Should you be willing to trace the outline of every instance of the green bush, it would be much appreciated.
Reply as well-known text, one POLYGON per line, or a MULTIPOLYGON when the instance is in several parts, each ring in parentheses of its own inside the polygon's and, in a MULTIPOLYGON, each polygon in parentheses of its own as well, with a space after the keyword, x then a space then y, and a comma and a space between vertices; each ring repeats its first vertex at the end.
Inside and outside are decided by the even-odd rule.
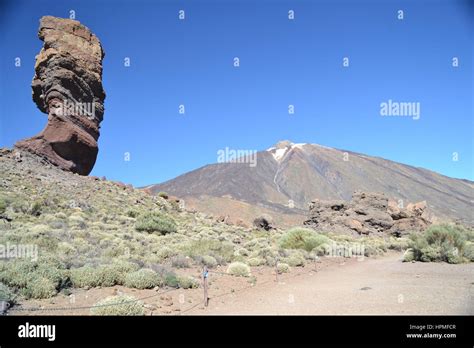
POLYGON ((91 310, 91 314, 95 315, 104 316, 135 316, 144 314, 144 307, 142 302, 138 301, 132 296, 120 295, 122 296, 112 296, 98 302, 94 306, 91 310))
POLYGON ((101 286, 102 282, 102 271, 98 268, 87 265, 79 268, 75 268, 70 270, 70 279, 73 286, 79 288, 90 287, 94 287, 101 286))
POLYGON ((258 257, 252 257, 254 258, 249 258, 247 261, 248 265, 254 267, 258 266, 265 265, 266 261, 265 259, 258 257))
POLYGON ((162 198, 167 199, 169 198, 169 195, 165 192, 160 192, 159 191, 158 196, 162 198))
POLYGON ((409 239, 402 237, 400 238, 390 237, 388 244, 388 248, 393 250, 402 251, 403 251, 409 248, 409 239))
POLYGON ((136 218, 140 215, 139 214, 136 210, 128 210, 126 213, 127 216, 132 218, 136 218))
POLYGON ((29 214, 34 215, 32 216, 37 216, 41 215, 44 204, 44 202, 40 200, 35 200, 31 205, 29 210, 29 214))
POLYGON ((17 260, 0 263, 0 281, 9 287, 16 288, 27 298, 48 298, 54 295, 59 290, 67 285, 68 277, 64 264, 57 260, 52 258, 43 258, 36 261, 28 260, 17 260))
POLYGON ((332 241, 327 237, 317 233, 310 229, 306 228, 294 227, 289 230, 281 237, 280 242, 280 247, 284 249, 300 249, 308 251, 308 252, 324 244, 330 243, 332 241))
POLYGON ((179 288, 180 286, 180 281, 178 277, 174 273, 170 272, 171 273, 166 273, 163 278, 164 280, 164 285, 174 288, 179 288))
POLYGON ((172 256, 171 261, 172 267, 177 268, 188 268, 190 267, 189 258, 182 255, 178 255, 173 257, 172 256))
POLYGON ((435 262, 441 259, 442 257, 442 253, 441 246, 437 245, 430 245, 420 250, 421 258, 420 256, 420 261, 425 262, 430 262, 434 261, 435 262))
MULTIPOLYGON (((0 302, 5 302, 9 305, 13 304, 15 300, 15 295, 7 286, 2 283, 0 283, 0 302)), ((0 316, 1 314, 2 308, 0 304, 0 316)))
POLYGON ((136 263, 120 260, 114 260, 109 266, 113 267, 117 272, 119 272, 124 275, 139 270, 140 266, 136 263))
POLYGON ((30 280, 25 288, 22 289, 21 292, 26 298, 43 299, 49 298, 54 296, 57 292, 56 285, 52 280, 44 277, 35 277, 30 280))
POLYGON ((277 268, 278 273, 286 273, 290 271, 290 266, 288 264, 284 263, 278 263, 277 268))
POLYGON ((203 257, 202 255, 202 259, 201 261, 203 265, 208 267, 209 268, 213 268, 217 266, 217 260, 212 256, 208 255, 204 255, 203 257))
POLYGON ((458 263, 463 262, 463 256, 468 260, 469 251, 467 247, 469 241, 472 237, 472 232, 460 226, 454 225, 443 224, 439 225, 432 225, 423 234, 412 234, 410 237, 410 247, 413 252, 413 259, 417 261, 428 262, 439 262, 458 263))
POLYGON ((138 270, 139 266, 134 263, 119 260, 112 263, 95 267, 88 265, 81 267, 71 269, 69 273, 70 275, 70 280, 73 286, 78 288, 85 287, 99 287, 97 286, 110 287, 116 285, 120 285, 124 284, 127 275, 138 270))
POLYGON ((15 260, 8 262, 0 262, 0 282, 2 282, 8 286, 12 287, 21 288, 25 288, 31 279, 35 271, 35 263, 33 262, 21 260, 15 260))
POLYGON ((184 276, 182 277, 178 277, 178 281, 179 287, 185 289, 198 288, 199 286, 199 282, 193 278, 192 277, 184 276))
POLYGON ((175 273, 167 267, 164 266, 160 264, 153 264, 152 266, 151 264, 151 269, 156 273, 160 280, 161 285, 170 286, 168 287, 178 288, 179 286, 179 280, 175 273))
POLYGON ((3 214, 5 211, 7 207, 7 203, 5 199, 1 197, 0 198, 0 214, 3 214))
POLYGON ((461 255, 459 254, 458 249, 455 249, 454 248, 446 250, 445 254, 446 256, 446 262, 450 263, 451 264, 456 264, 461 263, 464 261, 461 255))
POLYGON ((124 261, 116 261, 111 264, 103 265, 98 268, 99 277, 100 281, 100 286, 109 287, 116 285, 123 285, 125 281, 126 276, 132 272, 136 271, 140 268, 137 264, 124 261))
POLYGON ((465 255, 466 259, 472 262, 474 262, 474 243, 469 241, 467 241, 465 246, 464 253, 464 257, 465 255))
POLYGON ((240 262, 233 262, 228 266, 227 273, 234 276, 246 277, 250 276, 251 272, 250 271, 250 267, 244 263, 240 262))
POLYGON ((177 225, 174 219, 163 213, 159 212, 153 212, 149 213, 146 213, 138 217, 135 225, 135 229, 139 231, 154 232, 158 232, 164 235, 164 234, 173 233, 177 231, 177 225))
POLYGON ((142 289, 146 289, 153 288, 157 286, 162 285, 162 281, 156 272, 150 269, 142 269, 131 273, 126 276, 125 279, 124 285, 130 288, 142 289))
POLYGON ((232 261, 234 254, 234 247, 232 243, 228 242, 223 242, 218 240, 212 239, 200 239, 189 242, 182 247, 184 253, 194 259, 205 256, 211 256, 215 258, 217 263, 219 263, 218 259, 228 262, 232 261))
POLYGON ((413 249, 409 248, 410 249, 407 249, 403 256, 403 262, 410 262, 415 260, 414 252, 413 249))
POLYGON ((305 260, 304 256, 298 253, 294 253, 287 257, 282 260, 290 266, 293 267, 305 266, 305 260))

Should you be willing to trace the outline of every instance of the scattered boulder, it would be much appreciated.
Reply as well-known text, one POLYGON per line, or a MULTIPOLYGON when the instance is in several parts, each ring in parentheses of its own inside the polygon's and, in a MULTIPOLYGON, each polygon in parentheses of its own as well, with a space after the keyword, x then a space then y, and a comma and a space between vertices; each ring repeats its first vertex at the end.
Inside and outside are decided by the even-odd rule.
POLYGON ((266 214, 264 214, 254 219, 253 223, 256 228, 261 229, 268 231, 272 229, 274 229, 273 222, 273 218, 270 216, 266 214))
POLYGON ((395 202, 390 200, 382 193, 365 192, 357 191, 353 195, 352 200, 348 202, 340 200, 322 200, 316 199, 311 202, 309 212, 309 218, 303 223, 319 231, 359 235, 382 234, 388 233, 398 237, 412 232, 421 231, 427 228, 432 222, 432 215, 428 213, 426 202, 413 203, 408 205, 406 209, 400 208, 395 202))
POLYGON ((0 157, 10 155, 12 151, 11 149, 5 148, 0 148, 0 157))
POLYGON ((227 223, 229 222, 229 217, 230 219, 229 215, 221 215, 216 218, 216 222, 227 223))
POLYGON ((44 43, 43 47, 36 57, 35 74, 32 83, 32 92, 33 100, 42 112, 48 114, 48 123, 42 132, 31 138, 20 141, 15 144, 16 148, 30 152, 44 159, 48 162, 65 170, 82 175, 88 175, 94 166, 98 152, 98 141, 100 124, 103 118, 105 93, 102 86, 102 61, 104 57, 104 52, 98 38, 86 27, 76 20, 66 19, 49 16, 43 16, 40 21, 38 36, 44 43))

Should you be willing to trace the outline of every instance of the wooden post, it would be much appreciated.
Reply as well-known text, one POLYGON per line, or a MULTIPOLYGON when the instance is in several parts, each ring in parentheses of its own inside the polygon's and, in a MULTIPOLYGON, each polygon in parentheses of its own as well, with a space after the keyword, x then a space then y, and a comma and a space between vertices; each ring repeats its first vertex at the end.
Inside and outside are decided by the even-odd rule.
POLYGON ((279 281, 278 276, 278 256, 275 261, 275 280, 278 284, 279 281))
POLYGON ((209 298, 208 295, 208 270, 206 266, 203 267, 203 272, 202 276, 203 280, 204 300, 204 306, 207 307, 208 307, 209 298))

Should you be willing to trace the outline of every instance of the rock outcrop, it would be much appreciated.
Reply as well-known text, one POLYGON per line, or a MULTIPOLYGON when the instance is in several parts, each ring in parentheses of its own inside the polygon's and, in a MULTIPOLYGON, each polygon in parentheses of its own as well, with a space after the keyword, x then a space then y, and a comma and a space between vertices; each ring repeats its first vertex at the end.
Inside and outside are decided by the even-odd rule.
POLYGON ((270 216, 266 214, 264 214, 254 219, 253 224, 256 228, 265 230, 266 232, 275 228, 273 225, 273 218, 270 216))
POLYGON ((104 52, 98 38, 86 27, 76 20, 58 18, 50 16, 41 17, 38 35, 44 43, 43 47, 36 57, 35 74, 32 83, 32 92, 33 100, 41 111, 48 114, 48 122, 43 131, 34 137, 17 142, 15 146, 20 149, 36 154, 62 169, 83 175, 88 175, 94 166, 98 152, 98 142, 100 124, 103 118, 105 93, 102 86, 102 63, 104 52))
POLYGON ((398 237, 413 232, 421 231, 427 228, 432 222, 434 218, 427 210, 426 202, 412 203, 408 204, 406 208, 400 208, 396 202, 389 200, 383 193, 368 193, 358 191, 354 193, 350 202, 339 200, 313 200, 310 205, 309 218, 304 224, 320 231, 359 235, 382 234, 390 234, 398 237))

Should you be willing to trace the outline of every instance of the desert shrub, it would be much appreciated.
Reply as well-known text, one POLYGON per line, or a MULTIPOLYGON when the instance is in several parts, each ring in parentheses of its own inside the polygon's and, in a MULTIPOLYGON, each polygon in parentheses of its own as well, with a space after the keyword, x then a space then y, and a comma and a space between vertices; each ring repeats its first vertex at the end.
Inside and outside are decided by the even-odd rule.
POLYGON ((35 216, 40 216, 42 212, 44 204, 44 202, 40 200, 35 200, 31 205, 29 209, 29 214, 35 216))
POLYGON ((10 305, 14 303, 16 297, 12 290, 2 283, 0 283, 0 316, 2 311, 3 310, 1 302, 5 303, 8 305, 10 305))
POLYGON ((207 268, 212 268, 216 267, 218 263, 216 259, 212 256, 208 255, 203 255, 205 256, 202 256, 201 262, 203 265, 209 267, 207 268))
POLYGON ((98 267, 97 272, 98 274, 99 284, 97 285, 105 287, 109 287, 113 286, 117 284, 123 284, 126 274, 121 272, 116 268, 112 265, 105 265, 98 267))
POLYGON ((126 213, 127 216, 131 218, 137 218, 139 216, 139 212, 135 210, 128 210, 126 213))
POLYGON ((474 262, 474 243, 469 241, 467 241, 465 246, 464 253, 464 257, 469 261, 474 262))
POLYGON ((73 286, 78 288, 89 287, 96 287, 102 285, 101 271, 99 268, 90 266, 91 265, 87 265, 82 267, 76 268, 70 270, 70 279, 73 286))
POLYGON ((152 264, 150 267, 158 276, 160 280, 160 285, 163 285, 175 288, 179 288, 179 280, 175 273, 167 267, 160 264, 152 264))
POLYGON ((77 227, 81 229, 85 229, 87 226, 84 217, 78 214, 74 214, 70 215, 68 220, 71 227, 77 227))
POLYGON ((442 251, 440 246, 436 245, 431 246, 431 245, 424 248, 419 252, 421 252, 420 261, 426 262, 430 262, 440 260, 442 256, 442 251))
POLYGON ((159 276, 156 272, 151 269, 142 269, 131 273, 126 276, 125 279, 124 285, 130 288, 145 289, 153 288, 162 284, 162 282, 159 276))
POLYGON ((25 288, 21 289, 21 293, 27 298, 42 299, 53 297, 57 293, 56 284, 50 279, 43 277, 38 276, 31 279, 27 284, 25 288))
POLYGON ((403 262, 411 262, 411 261, 415 260, 414 252, 413 249, 409 248, 410 249, 407 249, 403 256, 403 262))
POLYGON ((169 195, 165 192, 162 191, 158 193, 158 196, 162 198, 167 199, 169 198, 169 195))
POLYGON ((171 273, 166 273, 163 278, 164 285, 174 288, 179 288, 180 286, 180 280, 176 275, 176 274, 169 272, 171 273))
POLYGON ((453 264, 456 264, 461 263, 464 261, 463 257, 459 254, 458 249, 452 248, 451 249, 447 249, 445 252, 446 262, 453 264))
POLYGON ((27 260, 16 260, 9 262, 0 263, 0 281, 9 287, 16 288, 27 298, 47 298, 53 296, 60 289, 67 285, 68 278, 66 269, 63 263, 55 259, 46 257, 37 261, 27 260))
POLYGON ((49 222, 49 226, 53 229, 63 229, 68 226, 67 225, 65 221, 61 220, 57 219, 59 220, 53 220, 49 222))
POLYGON ((74 287, 95 287, 102 286, 107 287, 124 284, 127 275, 138 270, 139 266, 136 264, 124 261, 116 261, 111 264, 102 265, 97 267, 94 267, 90 265, 86 265, 78 268, 74 268, 70 270, 70 281, 74 287))
POLYGON ((281 237, 280 242, 280 247, 284 249, 302 249, 308 251, 308 252, 321 245, 326 244, 332 242, 329 238, 323 235, 317 233, 310 229, 306 228, 294 227, 289 230, 281 237))
POLYGON ((472 237, 470 231, 460 226, 444 224, 432 225, 423 233, 419 234, 412 234, 410 237, 410 247, 413 252, 413 259, 417 261, 428 262, 439 262, 458 263, 463 262, 463 256, 465 256, 466 250, 465 250, 467 242, 472 237))
POLYGON ((287 263, 289 266, 294 267, 304 266, 305 264, 305 260, 304 256, 298 253, 295 253, 283 259, 284 263, 287 263))
POLYGON ((63 212, 58 212, 55 214, 56 218, 63 220, 67 219, 67 215, 63 212))
POLYGON ((21 199, 14 199, 10 204, 10 205, 14 212, 19 213, 29 213, 31 207, 28 202, 21 199))
POLYGON ((434 225, 429 227, 425 232, 425 237, 429 245, 437 244, 440 245, 447 243, 457 249, 462 250, 466 241, 467 237, 467 231, 463 228, 459 226, 456 226, 444 224, 442 225, 434 225))
POLYGON ((179 268, 189 268, 190 266, 189 258, 186 257, 182 255, 179 255, 172 257, 171 260, 172 267, 179 268))
POLYGON ((179 287, 185 289, 198 288, 199 286, 199 282, 193 278, 191 277, 185 276, 181 276, 183 277, 178 277, 178 281, 179 287))
POLYGON ((388 248, 394 250, 401 251, 405 250, 409 248, 409 239, 404 237, 398 238, 390 237, 388 244, 388 248))
POLYGON ((154 232, 158 232, 164 235, 164 234, 173 233, 177 231, 177 225, 174 219, 163 213, 159 212, 151 212, 139 216, 135 224, 135 229, 139 231, 154 232))
POLYGON ((5 211, 7 207, 7 203, 5 199, 2 197, 0 197, 0 214, 3 214, 5 211))
POLYGON ((175 250, 169 247, 165 246, 158 245, 154 245, 151 250, 155 253, 157 262, 161 262, 177 255, 178 254, 177 250, 175 250))
POLYGON ((232 243, 226 242, 221 241, 213 239, 198 239, 200 240, 195 240, 188 243, 182 247, 184 253, 189 256, 193 258, 206 255, 212 256, 216 259, 219 264, 221 263, 219 258, 227 262, 233 261, 234 253, 234 247, 232 243))
POLYGON ((212 268, 216 267, 219 263, 215 257, 209 255, 206 255, 202 256, 194 256, 193 259, 196 263, 203 266, 207 266, 208 268, 212 268))
POLYGON ((144 315, 144 310, 143 303, 137 300, 131 296, 122 295, 120 296, 112 296, 98 302, 94 306, 91 310, 91 315, 108 316, 129 316, 144 315))
POLYGON ((278 273, 286 273, 290 271, 290 266, 288 264, 284 263, 278 263, 277 265, 277 269, 278 273))
POLYGON ((249 258, 247 261, 248 265, 252 267, 260 266, 265 264, 266 262, 266 260, 262 258, 258 257, 253 257, 255 258, 249 258))
POLYGON ((251 272, 250 271, 250 267, 244 263, 240 262, 233 262, 228 266, 227 273, 234 276, 246 277, 250 276, 251 272))
POLYGON ((377 247, 371 244, 364 244, 364 256, 369 257, 379 255, 382 251, 376 248, 377 247))
POLYGON ((35 265, 33 262, 18 260, 8 262, 0 262, 0 282, 2 282, 8 286, 13 287, 22 288, 26 287, 28 283, 31 279, 31 275, 35 272, 35 265))
MULTIPOLYGON (((269 246, 263 246, 259 249, 256 249, 251 253, 250 258, 255 258, 264 260, 263 264, 274 265, 274 263, 279 253, 279 251, 275 248, 273 248, 269 246)), ((287 250, 282 250, 283 253, 287 250)))
POLYGON ((128 274, 136 271, 140 268, 138 264, 124 261, 115 261, 111 264, 103 265, 99 266, 97 270, 100 283, 99 286, 110 287, 116 285, 123 285, 128 274))
POLYGON ((134 262, 130 262, 122 260, 116 260, 110 265, 119 272, 125 274, 136 271, 141 267, 136 263, 134 262))
POLYGON ((239 249, 234 252, 234 256, 247 256, 249 255, 249 251, 248 250, 244 248, 241 248, 239 249))

